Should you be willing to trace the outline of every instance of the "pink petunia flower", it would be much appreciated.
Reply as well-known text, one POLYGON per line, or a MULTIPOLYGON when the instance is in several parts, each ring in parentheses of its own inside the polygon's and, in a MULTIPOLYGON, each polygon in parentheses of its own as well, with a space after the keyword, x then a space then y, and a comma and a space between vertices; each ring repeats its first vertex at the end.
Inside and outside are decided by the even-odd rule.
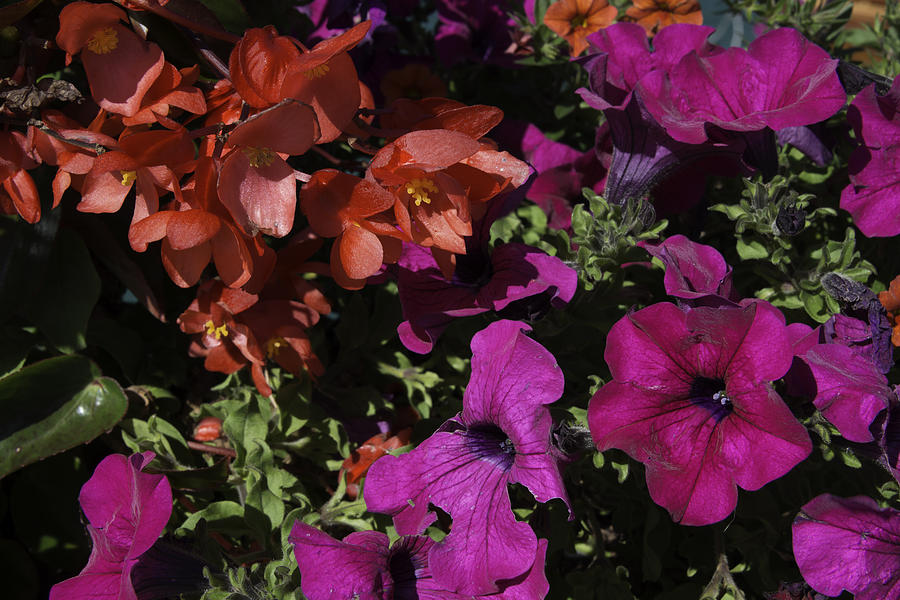
POLYGON ((735 510, 738 486, 753 491, 788 472, 812 451, 809 434, 770 385, 788 371, 793 357, 783 316, 767 302, 745 302, 741 307, 699 307, 684 311, 669 303, 655 304, 627 316, 611 327, 604 356, 614 378, 596 393, 589 404, 588 423, 599 451, 617 447, 645 465, 648 490, 653 500, 670 512, 674 520, 687 525, 703 525, 719 521, 735 510))
POLYGON ((131 579, 131 574, 140 557, 151 548, 160 536, 172 512, 172 491, 165 475, 141 473, 155 456, 151 451, 126 457, 118 454, 107 456, 97 467, 92 476, 81 489, 79 501, 89 523, 88 529, 93 542, 93 548, 88 563, 79 575, 54 585, 50 592, 49 600, 138 600, 131 579))
POLYGON ((900 512, 890 508, 880 508, 873 499, 862 496, 843 499, 824 493, 803 506, 792 527, 794 557, 805 580, 818 592, 836 597, 844 590, 854 594, 855 600, 881 600, 900 597, 900 512))
POLYGON ((540 543, 529 525, 516 519, 512 511, 507 487, 510 482, 524 484, 541 503, 556 497, 568 502, 555 455, 550 445, 551 415, 546 406, 561 397, 564 383, 562 373, 551 353, 521 332, 529 328, 523 323, 505 320, 496 322, 472 337, 472 374, 463 399, 463 411, 443 424, 438 431, 406 455, 382 457, 373 464, 363 490, 368 510, 393 515, 397 532, 403 536, 421 533, 437 518, 431 504, 447 512, 453 520, 450 533, 428 551, 429 561, 435 581, 449 590, 468 595, 492 594, 503 590, 507 580, 520 577, 534 566, 540 543))

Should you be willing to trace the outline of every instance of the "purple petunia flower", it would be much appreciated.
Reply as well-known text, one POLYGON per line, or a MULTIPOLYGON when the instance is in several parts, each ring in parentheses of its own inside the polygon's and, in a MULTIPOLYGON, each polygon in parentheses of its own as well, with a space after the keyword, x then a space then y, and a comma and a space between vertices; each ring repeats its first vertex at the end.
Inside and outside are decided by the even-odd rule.
POLYGON ((698 301, 710 298, 719 302, 732 303, 736 298, 732 290, 731 267, 714 247, 694 242, 681 234, 669 237, 659 244, 639 241, 638 245, 663 262, 665 267, 664 284, 666 293, 672 296, 693 301, 698 301))
POLYGON ((54 585, 50 592, 50 600, 99 600, 103 599, 136 600, 137 596, 131 581, 131 574, 140 556, 150 549, 160 536, 172 512, 172 495, 169 483, 165 476, 140 472, 156 456, 151 451, 126 457, 118 454, 107 456, 97 467, 92 476, 81 489, 79 501, 90 524, 88 528, 93 542, 93 548, 88 563, 79 575, 54 585))
POLYGON ((836 597, 844 590, 854 594, 855 600, 881 600, 900 597, 900 511, 881 507, 871 498, 860 496, 844 499, 824 493, 803 506, 792 527, 794 557, 805 580, 818 592, 836 597))
POLYGON ((588 412, 589 427, 599 450, 619 448, 646 466, 647 487, 653 500, 670 512, 674 520, 689 525, 703 525, 722 520, 736 508, 737 486, 753 491, 788 472, 812 451, 809 435, 769 383, 785 375, 793 358, 783 315, 765 301, 746 302, 740 307, 699 307, 684 311, 669 303, 654 304, 627 316, 611 327, 604 356, 614 379, 599 390, 591 400, 588 412))
POLYGON ((698 145, 708 139, 708 126, 713 125, 729 131, 742 132, 758 131, 767 127, 774 130, 811 124, 827 119, 843 107, 847 98, 836 72, 837 61, 794 29, 780 28, 769 32, 753 41, 747 49, 731 48, 703 56, 696 52, 687 54, 671 69, 654 71, 641 78, 637 87, 646 108, 674 140, 698 145))
POLYGON ((849 107, 847 117, 853 127, 860 145, 851 155, 849 161, 850 183, 841 194, 840 207, 850 212, 861 232, 870 237, 887 237, 900 234, 900 179, 897 158, 900 147, 900 78, 896 78, 887 95, 877 96, 874 83, 857 95, 849 107))
MULTIPOLYGON (((427 536, 403 536, 389 547, 387 535, 374 531, 354 532, 339 541, 312 526, 297 521, 293 527, 289 539, 293 546, 301 575, 301 589, 308 600, 343 600, 350 597, 365 600, 417 599, 424 600, 468 600, 472 597, 445 589, 434 580, 428 562, 429 553, 435 542, 427 536)), ((550 589, 544 571, 547 540, 538 540, 538 551, 531 569, 515 580, 507 583, 500 593, 481 596, 487 600, 542 599, 550 589)))
POLYGON ((429 562, 435 582, 461 594, 481 595, 499 592, 504 580, 519 577, 533 567, 539 541, 528 524, 515 520, 507 488, 509 483, 521 483, 542 503, 558 497, 568 503, 557 460, 551 450, 550 439, 552 420, 546 405, 557 400, 563 391, 563 375, 551 353, 521 332, 529 328, 524 323, 502 320, 491 324, 472 338, 472 375, 464 393, 462 413, 444 423, 434 434, 406 455, 382 457, 373 464, 364 485, 364 497, 369 510, 393 515, 397 532, 403 535, 421 534, 436 518, 433 506, 442 509, 452 517, 451 533, 429 550, 429 562))

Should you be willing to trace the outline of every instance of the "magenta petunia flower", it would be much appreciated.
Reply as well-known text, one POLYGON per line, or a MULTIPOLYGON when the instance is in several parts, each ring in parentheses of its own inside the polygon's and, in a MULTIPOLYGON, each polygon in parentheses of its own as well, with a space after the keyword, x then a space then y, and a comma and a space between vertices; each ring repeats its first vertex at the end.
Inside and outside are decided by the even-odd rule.
MULTIPOLYGON (((723 51, 707 42, 714 28, 685 24, 676 24, 661 30, 654 39, 652 51, 642 26, 632 23, 618 23, 589 36, 593 53, 577 61, 585 68, 589 76, 589 87, 576 90, 588 105, 603 111, 609 126, 614 150, 603 195, 611 202, 622 205, 628 198, 641 197, 674 172, 690 163, 704 161, 704 170, 731 175, 742 168, 740 157, 746 146, 744 140, 733 139, 703 144, 687 144, 674 140, 647 111, 641 99, 634 94, 639 81, 653 73, 670 71, 683 57, 692 53, 702 56, 723 51)), ((680 185, 677 195, 680 204, 689 205, 699 200, 704 186, 689 188, 680 185), (684 200, 685 190, 694 194, 684 200)))
POLYGON ((640 79, 637 89, 647 109, 674 140, 698 145, 708 139, 708 126, 713 125, 729 131, 750 132, 770 128, 774 130, 811 124, 827 119, 844 106, 847 98, 836 72, 837 61, 794 29, 780 28, 769 32, 754 40, 747 49, 733 48, 704 56, 695 52, 686 55, 671 69, 653 71, 640 79))
POLYGON ((856 442, 870 442, 874 440, 870 427, 878 414, 887 409, 893 393, 885 377, 872 362, 863 358, 852 348, 836 343, 814 345, 801 357, 811 371, 816 384, 815 406, 839 431, 844 438, 856 442))
POLYGON ((141 555, 151 548, 162 532, 172 512, 172 495, 169 483, 165 476, 140 472, 156 456, 151 451, 126 457, 118 454, 107 456, 97 467, 92 476, 81 489, 79 501, 90 524, 88 528, 93 542, 93 548, 88 563, 79 575, 54 585, 50 592, 50 600, 137 600, 131 580, 131 573, 141 555))
MULTIPOLYGON (((604 164, 603 160, 611 157, 607 154, 593 151, 581 152, 564 144, 550 140, 534 125, 528 123, 520 141, 523 158, 536 170, 537 174, 525 197, 533 201, 547 213, 550 227, 558 229, 570 229, 573 206, 583 201, 582 189, 588 187, 599 193, 603 190, 609 161, 604 164)), ((608 139, 608 126, 598 131, 599 138, 608 139)))
POLYGON ((648 490, 653 500, 670 512, 674 520, 687 525, 703 525, 719 521, 735 510, 738 486, 752 491, 781 476, 805 458, 812 451, 809 435, 769 383, 785 375, 793 358, 783 315, 771 305, 761 301, 747 301, 740 307, 699 307, 684 311, 669 303, 655 304, 626 316, 615 324, 608 335, 605 357, 613 378, 592 397, 588 412, 589 427, 599 450, 617 447, 645 465, 648 490))
POLYGON ((861 232, 870 237, 887 237, 900 234, 900 171, 897 157, 900 150, 900 79, 895 79, 890 91, 884 96, 877 96, 874 84, 867 87, 856 96, 848 110, 848 120, 852 124, 860 145, 851 155, 849 161, 850 184, 841 193, 840 207, 850 212, 861 232))
MULTIPOLYGON (((340 541, 305 523, 298 522, 293 526, 289 539, 292 544, 301 575, 301 589, 308 600, 343 600, 349 598, 364 600, 385 600, 415 598, 423 600, 470 600, 471 596, 463 595, 446 589, 433 579, 428 562, 429 553, 435 542, 427 536, 403 536, 389 547, 387 535, 374 531, 353 532, 340 541)), ((544 571, 547 540, 538 540, 538 550, 531 568, 517 579, 505 583, 502 592, 479 597, 491 600, 541 599, 550 590, 544 571)))
POLYGON ((792 527, 794 557, 805 580, 818 592, 836 597, 844 590, 854 594, 855 600, 882 600, 900 597, 900 512, 890 508, 880 508, 873 499, 862 496, 843 499, 824 493, 803 506, 792 527))
POLYGON ((712 246, 696 243, 681 234, 671 236, 660 243, 639 242, 638 245, 663 262, 665 267, 664 283, 666 294, 688 300, 701 300, 711 297, 723 302, 730 302, 736 299, 732 291, 731 268, 719 252, 712 246))
POLYGON ((533 567, 538 549, 537 537, 527 523, 517 521, 511 509, 507 487, 509 483, 522 483, 542 503, 558 497, 568 503, 557 460, 550 446, 551 417, 546 405, 558 399, 563 391, 563 375, 552 354, 521 331, 529 329, 524 323, 504 320, 493 323, 472 338, 472 375, 463 396, 463 411, 443 424, 434 434, 406 455, 381 457, 371 467, 363 489, 368 510, 393 515, 395 527, 401 535, 420 534, 437 518, 431 505, 448 513, 452 519, 451 532, 428 552, 433 578, 441 585, 460 594, 482 595, 499 592, 504 580, 519 577, 533 567))

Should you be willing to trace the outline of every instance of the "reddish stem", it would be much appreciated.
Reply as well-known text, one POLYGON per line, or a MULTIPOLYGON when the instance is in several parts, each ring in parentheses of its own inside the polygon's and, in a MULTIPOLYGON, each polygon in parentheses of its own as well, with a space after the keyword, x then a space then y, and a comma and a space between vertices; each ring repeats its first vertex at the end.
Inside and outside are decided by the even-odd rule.
POLYGON ((233 449, 207 445, 202 443, 191 441, 187 441, 188 448, 195 450, 211 454, 215 454, 225 456, 232 458, 236 458, 236 453, 233 449))

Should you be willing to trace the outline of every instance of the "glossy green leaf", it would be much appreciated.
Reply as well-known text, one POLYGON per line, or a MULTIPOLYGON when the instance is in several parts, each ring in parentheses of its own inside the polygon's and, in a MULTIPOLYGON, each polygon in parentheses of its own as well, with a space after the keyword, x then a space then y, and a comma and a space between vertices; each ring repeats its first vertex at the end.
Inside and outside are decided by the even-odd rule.
POLYGON ((0 409, 4 417, 0 425, 0 478, 28 464, 89 441, 110 429, 123 417, 127 408, 127 400, 123 391, 113 379, 99 376, 95 366, 87 358, 79 356, 64 356, 45 360, 26 367, 0 380, 0 409))

